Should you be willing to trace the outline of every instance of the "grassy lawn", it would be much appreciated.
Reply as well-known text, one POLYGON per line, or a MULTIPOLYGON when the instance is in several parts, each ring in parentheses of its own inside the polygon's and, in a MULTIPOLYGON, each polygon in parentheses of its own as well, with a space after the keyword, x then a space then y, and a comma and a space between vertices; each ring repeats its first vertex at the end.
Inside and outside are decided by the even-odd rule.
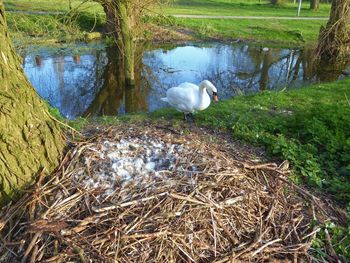
MULTIPOLYGON (((297 6, 290 2, 282 6, 276 6, 270 5, 270 2, 265 0, 260 1, 258 0, 196 0, 175 0, 174 2, 170 1, 169 5, 165 6, 161 9, 156 9, 156 11, 168 14, 191 14, 214 15, 228 15, 251 16, 296 16, 297 6)), ((57 0, 53 1, 41 0, 4 0, 6 10, 37 11, 69 11, 69 4, 68 0, 57 0)), ((309 2, 304 2, 301 11, 301 16, 312 17, 325 17, 329 16, 330 4, 321 4, 320 10, 316 11, 309 10, 309 2)), ((100 4, 91 1, 83 4, 80 10, 88 11, 94 13, 103 13, 103 10, 100 4)), ((82 1, 78 0, 71 0, 72 6, 74 8, 79 6, 82 1)))
POLYGON ((269 42, 280 43, 285 46, 305 45, 306 44, 317 40, 320 27, 326 24, 326 21, 303 21, 281 20, 235 20, 213 19, 188 19, 178 18, 174 20, 177 26, 191 29, 201 38, 207 38, 212 37, 222 39, 234 39, 253 40, 259 42, 269 42))
POLYGON ((85 12, 76 13, 72 16, 61 14, 54 15, 52 14, 43 15, 14 13, 8 12, 6 16, 9 29, 12 39, 17 45, 38 43, 61 42, 68 42, 80 40, 85 40, 85 32, 96 31, 102 31, 105 21, 105 16, 99 15, 93 16, 89 13, 85 12))
MULTIPOLYGON (((212 38, 228 40, 232 39, 251 40, 287 46, 300 46, 315 42, 317 39, 320 26, 325 25, 326 21, 318 20, 314 21, 274 20, 261 20, 237 19, 233 20, 217 19, 205 19, 171 18, 171 23, 166 19, 151 19, 150 22, 161 26, 170 25, 173 29, 182 28, 191 29, 199 39, 208 39, 212 38)), ((38 38, 55 39, 62 41, 81 40, 85 31, 100 30, 105 22, 105 17, 101 5, 93 2, 88 2, 81 6, 72 18, 68 15, 61 14, 51 15, 31 15, 7 13, 10 30, 15 38, 22 38, 29 36, 38 38)), ((163 9, 162 13, 173 14, 196 14, 221 15, 288 16, 295 16, 295 6, 291 3, 281 7, 273 7, 266 2, 248 1, 241 3, 237 0, 196 0, 188 1, 178 0, 163 9)), ((5 0, 6 10, 66 12, 70 9, 67 0, 48 1, 44 0, 5 0)), ((329 11, 329 5, 321 5, 321 10, 316 12, 308 10, 308 3, 304 3, 303 16, 327 16, 329 11)), ((78 6, 82 1, 72 0, 73 8, 78 6)))
MULTIPOLYGON (((51 1, 43 0, 4 0, 5 10, 10 11, 37 11, 60 12, 64 12, 69 11, 69 0, 55 0, 51 1)), ((76 0, 71 0, 72 6, 73 9, 81 5, 80 11, 87 11, 93 13, 103 13, 103 9, 101 5, 95 2, 87 2, 82 5, 81 4, 82 1, 76 0)))
MULTIPOLYGON (((246 1, 238 0, 176 0, 163 10, 168 14, 179 14, 224 15, 253 16, 296 16, 297 6, 290 2, 281 7, 270 5, 270 2, 265 0, 261 1, 253 0, 244 0, 246 1)), ((329 16, 330 4, 321 4, 319 11, 313 11, 309 10, 309 2, 303 2, 301 12, 301 16, 312 17, 325 17, 329 16)))

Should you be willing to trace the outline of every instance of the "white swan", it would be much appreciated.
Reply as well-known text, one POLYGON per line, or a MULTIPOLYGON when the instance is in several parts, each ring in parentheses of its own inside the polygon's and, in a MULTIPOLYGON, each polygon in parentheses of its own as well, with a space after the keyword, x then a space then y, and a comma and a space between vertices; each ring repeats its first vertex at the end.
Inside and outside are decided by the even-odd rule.
POLYGON ((212 93, 214 101, 218 101, 217 90, 215 86, 208 80, 204 80, 198 86, 194 84, 186 82, 181 84, 177 87, 173 87, 167 90, 167 96, 160 100, 167 102, 172 106, 185 114, 185 118, 187 121, 187 115, 199 111, 206 109, 210 104, 210 98, 207 91, 212 93))

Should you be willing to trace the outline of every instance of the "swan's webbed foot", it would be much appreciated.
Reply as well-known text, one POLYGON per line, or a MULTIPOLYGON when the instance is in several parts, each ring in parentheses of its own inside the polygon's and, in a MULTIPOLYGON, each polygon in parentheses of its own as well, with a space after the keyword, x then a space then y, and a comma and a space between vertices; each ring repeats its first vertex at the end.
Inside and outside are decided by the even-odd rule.
POLYGON ((184 113, 184 119, 185 121, 190 123, 194 123, 195 121, 194 115, 191 113, 184 113))

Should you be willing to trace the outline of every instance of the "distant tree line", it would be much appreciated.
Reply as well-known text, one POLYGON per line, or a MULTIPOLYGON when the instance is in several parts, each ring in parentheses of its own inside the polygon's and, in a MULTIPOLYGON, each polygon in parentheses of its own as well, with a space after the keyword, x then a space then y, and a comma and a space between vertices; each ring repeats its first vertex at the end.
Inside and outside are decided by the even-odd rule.
MULTIPOLYGON (((321 0, 323 1, 317 0, 311 0, 309 1, 310 3, 310 9, 313 10, 318 10, 320 5, 320 2, 327 3, 330 1, 326 0, 321 0)), ((276 5, 282 5, 286 3, 288 1, 284 0, 271 0, 271 4, 276 5)), ((295 3, 296 1, 297 0, 292 1, 295 3)))

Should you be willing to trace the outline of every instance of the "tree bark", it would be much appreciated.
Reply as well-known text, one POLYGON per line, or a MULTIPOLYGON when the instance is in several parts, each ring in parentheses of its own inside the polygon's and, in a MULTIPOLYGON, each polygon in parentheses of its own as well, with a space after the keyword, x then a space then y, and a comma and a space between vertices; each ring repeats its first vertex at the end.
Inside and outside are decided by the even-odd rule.
POLYGON ((137 11, 133 10, 133 6, 127 1, 123 0, 114 0, 110 1, 102 1, 102 5, 106 14, 107 21, 106 24, 107 34, 113 37, 121 52, 123 56, 123 60, 125 73, 125 80, 127 85, 132 86, 135 84, 135 41, 134 41, 136 29, 135 17, 140 15, 137 11))
POLYGON ((345 58, 349 58, 350 48, 350 31, 349 27, 350 21, 350 0, 333 0, 332 3, 330 16, 326 28, 321 27, 319 38, 317 50, 317 55, 324 61, 336 61, 341 60, 345 58))
POLYGON ((40 100, 36 92, 26 78, 23 72, 20 59, 15 52, 8 34, 4 11, 3 1, 0 0, 0 111, 0 200, 2 203, 19 195, 22 188, 31 183, 34 177, 43 169, 49 173, 57 166, 64 146, 64 141, 57 123, 52 120, 48 113, 46 105, 40 100))
POLYGON ((107 34, 117 40, 119 35, 120 27, 119 20, 118 18, 116 9, 113 4, 108 2, 109 3, 104 3, 102 4, 104 11, 106 15, 106 28, 107 34))
POLYGON ((135 49, 134 40, 133 27, 134 27, 131 7, 124 1, 116 0, 119 1, 120 19, 122 48, 124 63, 126 85, 131 86, 135 86, 135 49))
POLYGON ((315 10, 315 11, 319 10, 320 4, 320 0, 310 0, 310 8, 311 10, 315 10))

